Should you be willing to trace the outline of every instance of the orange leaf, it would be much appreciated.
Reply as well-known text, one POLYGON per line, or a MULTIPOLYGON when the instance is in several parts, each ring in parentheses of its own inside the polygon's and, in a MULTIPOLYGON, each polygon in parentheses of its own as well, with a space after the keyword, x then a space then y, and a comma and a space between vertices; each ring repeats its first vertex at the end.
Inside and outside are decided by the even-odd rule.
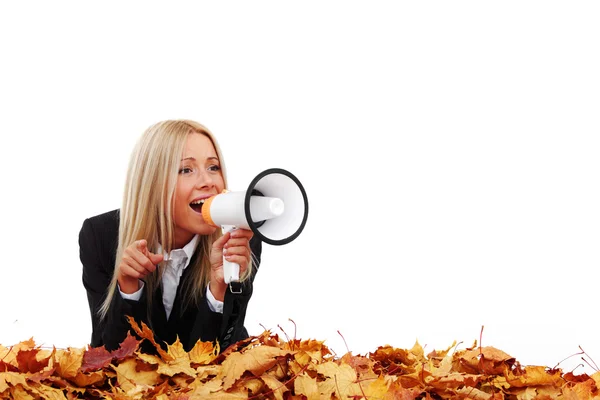
POLYGON ((167 353, 163 349, 154 339, 154 334, 150 328, 142 321, 142 328, 140 328, 134 318, 130 316, 127 316, 128 321, 134 330, 141 338, 149 340, 153 344, 156 349, 158 353, 163 359, 167 359, 168 357, 167 353))
POLYGON ((190 351, 189 353, 189 357, 192 363, 203 365, 209 364, 218 356, 219 350, 219 345, 214 346, 211 342, 206 342, 198 341, 190 351))
POLYGON ((48 364, 49 358, 46 358, 39 362, 36 357, 40 349, 32 349, 30 350, 22 350, 17 354, 16 359, 19 366, 19 370, 22 372, 26 372, 35 373, 40 371, 45 368, 48 364))

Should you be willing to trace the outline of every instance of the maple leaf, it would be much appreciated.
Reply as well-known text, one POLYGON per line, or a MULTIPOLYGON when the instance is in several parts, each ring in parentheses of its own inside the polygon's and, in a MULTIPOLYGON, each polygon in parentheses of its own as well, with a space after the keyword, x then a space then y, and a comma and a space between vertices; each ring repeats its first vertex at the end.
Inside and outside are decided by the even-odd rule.
POLYGON ((69 348, 66 350, 57 350, 54 356, 58 363, 57 370, 60 377, 67 378, 72 378, 76 377, 82 365, 83 359, 84 349, 80 348, 69 348))
POLYGON ((320 394, 318 385, 316 379, 309 377, 311 376, 301 375, 294 378, 294 391, 296 395, 301 395, 305 396, 309 400, 316 400, 320 399, 320 394))
POLYGON ((19 372, 19 368, 11 364, 7 363, 3 362, 5 361, 0 361, 0 372, 19 372))
POLYGON ((138 371, 137 366, 138 360, 131 358, 125 360, 118 365, 113 367, 113 368, 117 375, 117 381, 120 387, 121 388, 130 395, 134 395, 138 391, 140 393, 156 385, 160 382, 160 374, 156 371, 138 371))
POLYGON ((118 349, 114 350, 110 353, 113 359, 120 360, 128 357, 133 356, 138 349, 140 344, 139 340, 130 334, 130 332, 127 332, 127 335, 123 342, 120 345, 118 349))
POLYGON ((0 372, 0 395, 4 392, 10 388, 8 387, 14 387, 20 385, 26 388, 27 383, 24 375, 17 372, 0 372))
POLYGON ((231 353, 222 364, 222 369, 217 377, 223 380, 223 387, 226 390, 233 386, 236 380, 242 376, 244 372, 248 371, 257 376, 261 375, 276 364, 277 358, 286 356, 290 354, 288 350, 283 350, 278 348, 267 346, 258 346, 247 349, 242 353, 231 353))
POLYGON ((384 397, 384 400, 414 400, 421 397, 421 390, 413 388, 407 388, 403 387, 399 380, 391 383, 384 397))
POLYGON ((524 372, 517 375, 510 371, 505 374, 505 377, 508 383, 513 387, 543 386, 544 385, 557 385, 560 387, 564 381, 559 371, 547 371, 545 366, 529 366, 524 369, 524 372))
POLYGON ((48 366, 49 358, 46 358, 39 361, 36 357, 40 350, 35 348, 30 350, 20 350, 16 357, 20 372, 26 372, 35 373, 40 371, 48 366))
POLYGON ((62 390, 48 386, 44 385, 37 385, 33 387, 28 387, 29 390, 35 393, 40 396, 44 399, 51 400, 68 400, 62 390))
POLYGON ((17 354, 21 351, 31 350, 35 348, 35 343, 31 337, 29 340, 23 341, 9 348, 3 347, 5 346, 0 346, 0 361, 18 368, 18 363, 16 359, 17 354))
POLYGON ((92 348, 88 348, 84 353, 82 362, 81 371, 85 373, 94 370, 99 370, 108 366, 112 362, 113 357, 109 351, 105 349, 105 345, 100 347, 92 348))
POLYGON ((166 360, 169 356, 167 354, 160 345, 156 342, 154 338, 154 334, 150 328, 143 322, 141 322, 142 326, 141 329, 133 317, 127 316, 128 321, 138 336, 142 337, 141 338, 149 340, 154 346, 161 357, 166 360))
POLYGON ((11 387, 8 392, 10 396, 11 397, 6 397, 11 399, 28 400, 36 400, 36 397, 33 397, 26 389, 21 386, 17 386, 15 387, 11 387))
POLYGON ((185 351, 178 337, 173 345, 169 345, 167 354, 166 363, 159 363, 158 372, 169 376, 173 376, 177 374, 182 373, 192 377, 196 376, 196 370, 191 367, 189 354, 185 351))
POLYGON ((81 387, 85 387, 95 385, 104 382, 106 378, 106 374, 101 371, 96 371, 89 373, 85 373, 79 372, 72 380, 77 386, 81 387))
POLYGON ((465 350, 457 353, 456 356, 459 361, 459 363, 466 367, 466 372, 475 373, 480 373, 492 375, 497 375, 501 374, 506 370, 511 368, 515 362, 515 358, 500 350, 493 347, 487 346, 488 347, 483 347, 465 350))
POLYGON ((359 387, 361 388, 361 391, 367 399, 383 399, 385 395, 388 391, 391 380, 386 379, 382 374, 376 379, 368 381, 364 383, 359 383, 359 387))
POLYGON ((203 365, 211 363, 219 354, 219 345, 214 346, 211 342, 207 342, 197 341, 193 348, 190 350, 189 355, 190 361, 195 364, 199 364, 203 365))
POLYGON ((274 376, 269 374, 264 374, 260 377, 270 390, 276 400, 284 400, 284 394, 289 391, 286 385, 274 376))
POLYGON ((331 361, 320 364, 316 366, 317 372, 325 378, 325 380, 318 382, 318 385, 320 394, 329 398, 331 395, 335 395, 339 398, 345 398, 362 395, 362 389, 356 382, 357 377, 354 369, 347 364, 343 363, 340 365, 332 361, 331 361))

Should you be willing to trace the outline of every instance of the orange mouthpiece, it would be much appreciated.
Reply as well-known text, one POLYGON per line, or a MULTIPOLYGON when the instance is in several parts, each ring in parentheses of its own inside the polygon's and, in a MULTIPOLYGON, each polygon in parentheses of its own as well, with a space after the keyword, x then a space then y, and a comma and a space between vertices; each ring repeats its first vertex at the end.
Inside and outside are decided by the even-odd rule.
POLYGON ((202 216, 206 223, 214 227, 220 227, 216 224, 215 224, 210 214, 210 207, 213 200, 216 196, 213 196, 207 199, 206 199, 202 207, 201 212, 202 216))

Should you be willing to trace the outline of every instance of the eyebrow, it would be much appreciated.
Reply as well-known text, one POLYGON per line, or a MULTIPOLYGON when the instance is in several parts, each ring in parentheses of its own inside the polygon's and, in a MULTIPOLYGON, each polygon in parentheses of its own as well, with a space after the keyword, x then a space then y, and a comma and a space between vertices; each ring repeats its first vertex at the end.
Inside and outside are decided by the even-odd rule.
MULTIPOLYGON (((190 157, 183 158, 181 161, 191 160, 192 161, 196 161, 196 159, 195 158, 190 156, 190 157)), ((214 160, 218 161, 220 160, 216 157, 208 157, 207 160, 214 160)))

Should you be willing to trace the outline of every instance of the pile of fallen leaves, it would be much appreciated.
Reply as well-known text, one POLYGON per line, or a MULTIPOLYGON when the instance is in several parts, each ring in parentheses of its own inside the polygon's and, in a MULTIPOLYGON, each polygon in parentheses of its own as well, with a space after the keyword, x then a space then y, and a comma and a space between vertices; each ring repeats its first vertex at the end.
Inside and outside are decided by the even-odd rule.
POLYGON ((335 357, 322 341, 290 339, 284 340, 269 331, 236 344, 219 355, 219 348, 211 343, 200 342, 188 353, 178 341, 164 350, 156 343, 150 329, 144 325, 140 327, 131 320, 134 329, 139 337, 149 340, 156 346, 158 356, 139 352, 140 340, 130 334, 117 350, 110 352, 102 348, 41 349, 30 339, 9 348, 0 345, 0 398, 29 399, 232 399, 545 399, 600 399, 600 371, 592 375, 564 373, 560 369, 538 366, 522 366, 511 356, 493 347, 473 347, 457 351, 455 344, 445 350, 426 353, 417 342, 411 350, 383 346, 365 356, 348 353, 341 357, 335 357))

